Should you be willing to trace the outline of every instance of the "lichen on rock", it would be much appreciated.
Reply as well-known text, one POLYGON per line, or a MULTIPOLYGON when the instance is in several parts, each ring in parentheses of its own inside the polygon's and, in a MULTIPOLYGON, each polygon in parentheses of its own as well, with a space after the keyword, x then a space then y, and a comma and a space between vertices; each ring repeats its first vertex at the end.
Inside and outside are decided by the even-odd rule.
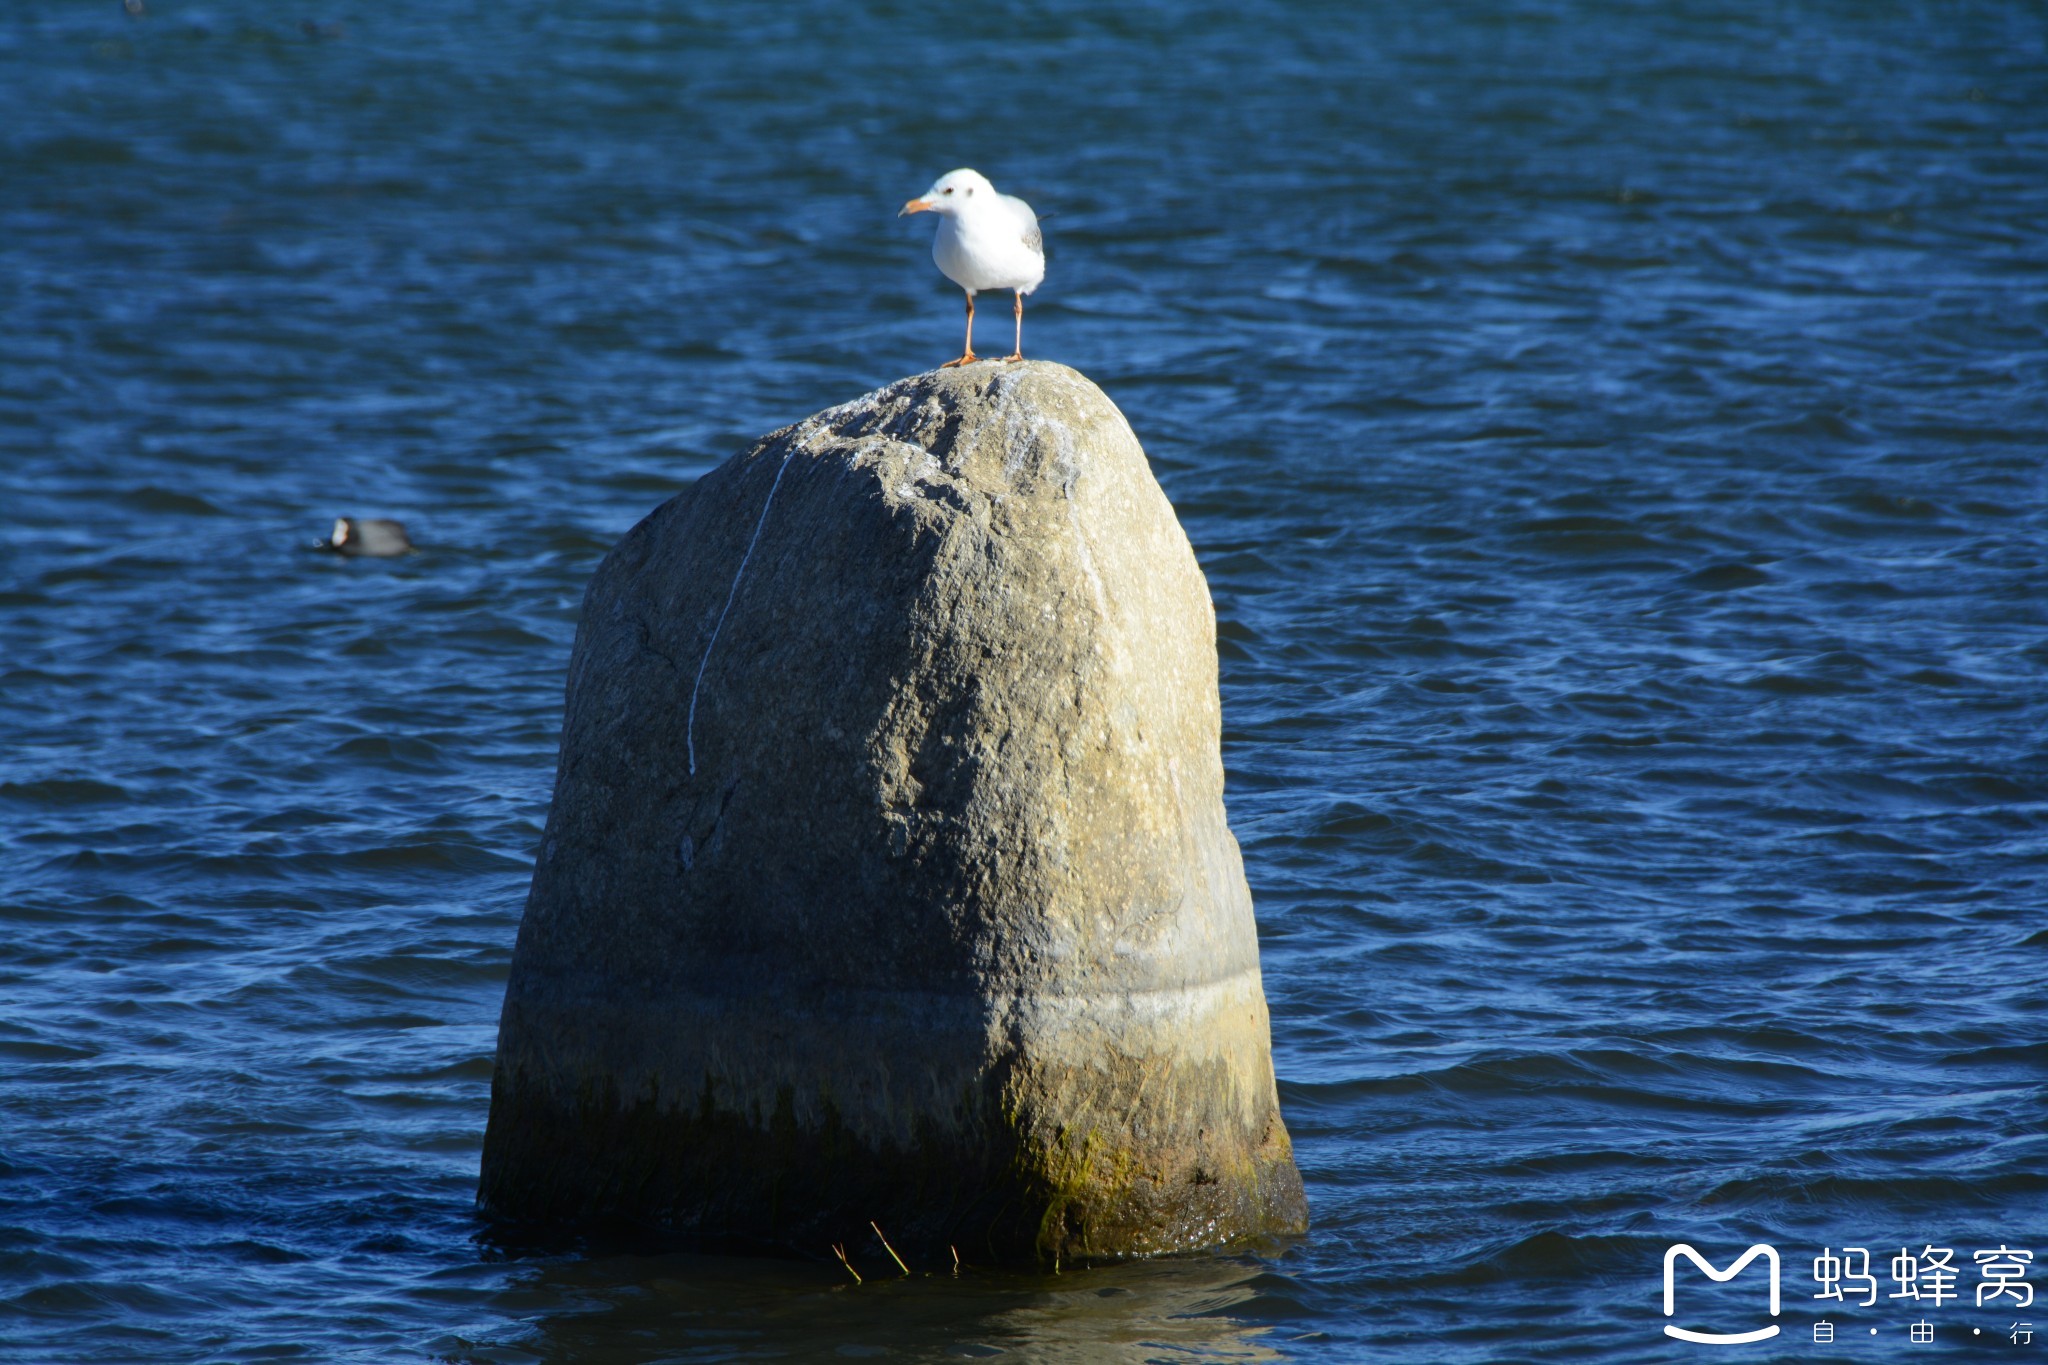
POLYGON ((1307 1208, 1277 1103, 1250 896, 1224 810, 1213 608, 1190 547, 1121 412, 1074 370, 1030 362, 945 370, 910 378, 770 435, 652 513, 605 559, 590 586, 572 659, 557 787, 507 987, 479 1202, 490 1217, 546 1225, 621 1219, 710 1242, 817 1251, 881 1221, 896 1244, 1001 1259, 1086 1259, 1196 1248, 1302 1230, 1307 1208))

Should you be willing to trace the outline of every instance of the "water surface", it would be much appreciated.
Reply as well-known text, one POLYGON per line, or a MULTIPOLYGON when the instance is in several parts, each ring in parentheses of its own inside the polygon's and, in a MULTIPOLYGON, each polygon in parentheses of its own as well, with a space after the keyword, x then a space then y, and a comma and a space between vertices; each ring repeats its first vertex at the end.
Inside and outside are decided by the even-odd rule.
MULTIPOLYGON (((1661 1338, 1660 1256, 1682 1239, 1725 1261, 1754 1239, 1785 1252, 1784 1358, 1805 1357, 1818 1307, 1885 1359, 1905 1351, 1906 1307, 1815 1304, 1809 1264, 1823 1246, 2048 1249, 2048 346, 2048 17, 2031 5, 1478 0, 1446 5, 440 4, 16 3, 0 23, 0 1349, 15 1360, 668 1361, 819 1356, 1624 1362, 1698 1354, 1661 1338), (952 165, 975 165, 1045 214, 1052 267, 1026 318, 1026 351, 1088 372, 1128 413, 1209 574, 1219 615, 1230 806, 1259 909, 1280 1083, 1316 1222, 1295 1246, 1065 1275, 886 1278, 876 1247, 840 1267, 623 1252, 518 1254, 484 1240, 471 1212, 499 998, 551 780, 564 670, 583 583, 636 519, 762 432, 954 355, 959 299, 929 265, 929 223, 892 214, 952 165), (304 549, 339 514, 402 516, 424 551, 402 561, 347 561, 304 549)), ((1963 1302, 1928 1311, 1940 1355, 2025 1314, 1963 1302)))

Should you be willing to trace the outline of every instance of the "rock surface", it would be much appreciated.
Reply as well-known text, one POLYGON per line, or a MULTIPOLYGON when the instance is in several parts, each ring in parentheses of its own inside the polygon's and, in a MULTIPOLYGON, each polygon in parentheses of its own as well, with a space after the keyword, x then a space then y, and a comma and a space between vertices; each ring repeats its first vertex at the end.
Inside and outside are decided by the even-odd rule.
POLYGON ((619 1219, 707 1240, 818 1253, 879 1223, 897 1246, 975 1259, 1094 1258, 1186 1249, 1303 1230, 1307 1208, 1277 1104, 1250 896, 1224 810, 1213 608, 1193 553, 1122 414, 1072 369, 1032 362, 962 367, 913 377, 770 435, 649 515, 606 558, 589 589, 570 669, 558 783, 507 987, 480 1192, 481 1208, 500 1221, 560 1225, 619 1219))

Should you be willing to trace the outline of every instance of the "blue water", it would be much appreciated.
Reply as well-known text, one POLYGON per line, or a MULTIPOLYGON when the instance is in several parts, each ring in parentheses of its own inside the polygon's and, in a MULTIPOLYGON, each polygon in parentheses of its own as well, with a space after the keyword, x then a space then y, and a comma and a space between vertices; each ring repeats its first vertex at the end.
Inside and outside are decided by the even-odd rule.
MULTIPOLYGON (((2048 1249, 2048 11, 2012 3, 1479 0, 1441 5, 450 3, 11 2, 0 17, 0 1356, 27 1361, 679 1361, 837 1356, 1400 1361, 1806 1359, 1822 1311, 1858 1360, 1981 1355, 2048 1305, 1975 1304, 1978 1248, 2048 1249), (499 998, 551 780, 563 674, 583 583, 627 526, 760 433, 956 354, 959 304, 901 203, 953 165, 975 165, 1044 215, 1052 267, 1025 320, 1026 352, 1082 368, 1125 409, 1183 520, 1217 597, 1230 808, 1258 904, 1282 1101, 1309 1187, 1314 1230, 1294 1246, 1073 1273, 886 1276, 878 1247, 818 1264, 496 1246, 471 1213, 499 998), (1682 1240, 1722 1265, 1754 1240, 1783 1253, 1784 1336, 1738 1352, 1665 1341, 1660 1258, 1682 1240), (1892 1255, 1953 1248, 1961 1302, 1817 1302, 1813 1258, 1867 1246, 1882 1297, 1892 1255), (351 562, 305 549, 339 514, 403 517, 422 554, 351 562)), ((1717 1295, 1695 1274, 1677 1323, 1725 1331, 1766 1321, 1749 1271, 1717 1295)))

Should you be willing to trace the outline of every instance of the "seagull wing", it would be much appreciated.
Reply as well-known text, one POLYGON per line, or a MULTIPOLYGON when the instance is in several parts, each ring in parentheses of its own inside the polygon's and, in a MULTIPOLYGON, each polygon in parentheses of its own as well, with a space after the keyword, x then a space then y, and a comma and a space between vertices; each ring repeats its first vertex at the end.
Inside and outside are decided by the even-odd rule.
POLYGON ((1032 252, 1042 257, 1044 253, 1042 233, 1036 215, 1026 202, 1014 196, 1002 195, 1002 200, 1012 211, 1019 224, 1023 242, 1032 252))

